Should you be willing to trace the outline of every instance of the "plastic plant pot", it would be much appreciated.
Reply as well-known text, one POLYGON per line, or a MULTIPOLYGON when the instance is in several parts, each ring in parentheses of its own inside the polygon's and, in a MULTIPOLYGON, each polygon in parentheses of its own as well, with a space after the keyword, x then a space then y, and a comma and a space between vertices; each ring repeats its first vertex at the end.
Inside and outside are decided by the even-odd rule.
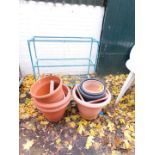
POLYGON ((105 97, 105 94, 97 95, 85 93, 81 88, 79 85, 78 89, 79 87, 79 91, 82 96, 85 100, 86 101, 90 101, 99 99, 105 97))
POLYGON ((57 76, 48 76, 46 77, 45 77, 39 80, 35 83, 32 86, 30 90, 30 92, 31 96, 37 100, 38 102, 51 103, 57 102, 63 99, 64 97, 64 93, 62 87, 62 79, 61 79, 57 76), (51 81, 54 81, 54 89, 51 93, 50 90, 50 85, 51 81))
POLYGON ((77 94, 77 90, 78 86, 76 85, 73 89, 72 93, 73 97, 77 104, 79 111, 79 112, 82 118, 83 117, 84 119, 91 120, 96 119, 98 115, 101 111, 103 107, 104 107, 108 104, 110 103, 111 99, 111 94, 108 89, 106 89, 108 94, 108 98, 105 101, 98 103, 93 104, 89 102, 84 101, 79 98, 77 94))
POLYGON ((71 92, 69 88, 67 86, 63 85, 62 87, 65 95, 65 97, 61 100, 57 102, 49 104, 44 104, 44 102, 39 102, 34 98, 33 97, 33 102, 36 106, 38 110, 42 112, 44 115, 49 121, 56 122, 62 119, 63 117, 68 104, 70 103, 71 97, 71 92))
POLYGON ((109 95, 109 94, 106 89, 106 95, 103 97, 99 99, 90 101, 88 102, 93 103, 99 103, 104 101, 108 99, 109 95))

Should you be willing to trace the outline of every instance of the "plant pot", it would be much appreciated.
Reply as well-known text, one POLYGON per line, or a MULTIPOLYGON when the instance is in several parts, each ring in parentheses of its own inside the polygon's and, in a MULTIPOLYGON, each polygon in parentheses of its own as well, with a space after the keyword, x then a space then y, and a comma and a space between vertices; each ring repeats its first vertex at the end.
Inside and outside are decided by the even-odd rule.
POLYGON ((99 113, 105 105, 106 106, 109 102, 110 104, 111 99, 111 95, 108 89, 107 88, 108 98, 106 100, 100 103, 95 103, 95 104, 88 102, 86 102, 80 99, 77 94, 77 90, 78 86, 76 85, 73 89, 72 93, 73 97, 77 104, 79 111, 79 112, 82 118, 83 117, 84 119, 91 120, 96 119, 99 113))
MULTIPOLYGON (((103 97, 95 100, 91 100, 88 102, 93 103, 99 103, 104 101, 108 99, 109 95, 107 91, 106 90, 106 95, 103 97)), ((84 100, 82 101, 86 101, 84 99, 80 93, 78 89, 78 86, 77 89, 77 93, 79 97, 79 99, 84 100)))
POLYGON ((83 81, 81 85, 81 89, 86 93, 93 95, 100 95, 105 94, 105 89, 106 91, 105 86, 105 84, 103 83, 104 82, 96 79, 87 79, 83 81))
POLYGON ((90 101, 99 99, 105 97, 105 94, 97 95, 85 93, 81 88, 79 85, 79 91, 82 96, 85 100, 86 101, 90 101))
POLYGON ((104 82, 99 80, 93 79, 87 79, 83 81, 82 81, 79 86, 79 89, 80 93, 85 100, 87 101, 96 100, 102 98, 106 96, 106 88, 104 82))
POLYGON ((62 79, 61 79, 57 76, 48 76, 46 77, 45 77, 39 80, 35 83, 32 86, 30 90, 30 92, 31 96, 37 100, 38 102, 51 103, 57 102, 63 99, 64 97, 64 93, 62 87, 62 79), (54 89, 51 93, 50 90, 50 85, 51 81, 54 81, 54 89))
POLYGON ((56 122, 62 119, 62 117, 63 117, 67 106, 70 102, 71 96, 71 92, 69 88, 67 86, 63 85, 62 87, 65 95, 65 97, 61 100, 57 102, 53 103, 45 104, 44 102, 40 102, 34 98, 33 97, 33 101, 36 106, 44 115, 49 121, 56 122))

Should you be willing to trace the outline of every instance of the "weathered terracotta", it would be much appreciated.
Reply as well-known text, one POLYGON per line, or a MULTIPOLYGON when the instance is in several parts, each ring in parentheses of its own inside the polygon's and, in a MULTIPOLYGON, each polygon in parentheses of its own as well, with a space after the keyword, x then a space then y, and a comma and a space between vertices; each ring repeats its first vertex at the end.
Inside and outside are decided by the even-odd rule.
POLYGON ((78 86, 76 85, 73 89, 72 93, 73 97, 77 104, 79 111, 79 112, 82 118, 83 117, 84 119, 91 120, 96 119, 99 113, 105 105, 106 106, 109 102, 110 104, 111 99, 111 95, 108 89, 107 88, 108 98, 106 100, 100 103, 92 103, 84 101, 81 100, 77 95, 77 90, 78 86))
POLYGON ((62 89, 62 79, 61 79, 57 76, 50 75, 50 76, 45 77, 39 80, 35 83, 32 86, 30 90, 30 92, 31 96, 37 100, 39 102, 49 103, 53 103, 61 100, 64 98, 64 93, 62 89), (51 81, 54 81, 54 90, 50 92, 50 85, 51 81))
POLYGON ((104 85, 99 81, 94 79, 90 79, 89 81, 89 79, 85 81, 82 85, 83 90, 88 93, 95 94, 96 95, 102 93, 104 90, 104 85))
POLYGON ((45 104, 44 102, 40 102, 34 98, 33 97, 33 101, 36 106, 44 115, 49 121, 56 122, 60 120, 61 120, 64 115, 66 108, 70 101, 71 97, 71 92, 69 88, 67 86, 63 85, 62 88, 64 92, 65 96, 63 99, 57 102, 53 103, 45 104))

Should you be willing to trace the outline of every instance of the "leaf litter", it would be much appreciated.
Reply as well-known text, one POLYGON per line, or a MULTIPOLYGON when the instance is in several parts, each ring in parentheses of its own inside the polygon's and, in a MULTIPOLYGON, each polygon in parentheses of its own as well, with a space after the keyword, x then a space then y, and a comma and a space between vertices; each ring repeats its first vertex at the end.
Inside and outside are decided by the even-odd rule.
MULTIPOLYGON (((103 109, 104 115, 100 116, 96 119, 91 121, 86 120, 80 117, 76 104, 73 100, 72 100, 67 109, 65 115, 63 119, 57 123, 50 122, 37 110, 32 101, 29 92, 30 88, 35 81, 33 75, 26 75, 20 88, 19 99, 19 131, 20 151, 20 155, 29 153, 33 155, 40 154, 51 154, 55 155, 60 154, 92 154, 90 153, 101 155, 134 155, 135 151, 135 110, 135 86, 133 85, 126 93, 117 105, 115 105, 115 101, 123 84, 127 77, 127 74, 111 75, 111 74, 104 77, 99 78, 105 80, 106 85, 112 94, 112 98, 111 102, 108 106, 103 109)), ((64 81, 68 84, 75 84, 80 82, 85 77, 75 76, 68 76, 60 75, 64 81)), ((97 77, 94 73, 90 77, 97 77)))

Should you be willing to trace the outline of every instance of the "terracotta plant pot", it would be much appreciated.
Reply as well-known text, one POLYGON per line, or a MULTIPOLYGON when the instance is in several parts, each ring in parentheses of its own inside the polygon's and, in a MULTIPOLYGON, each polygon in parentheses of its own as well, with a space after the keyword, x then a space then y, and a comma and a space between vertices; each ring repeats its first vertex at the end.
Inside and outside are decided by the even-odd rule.
POLYGON ((96 79, 88 79, 82 82, 82 87, 83 91, 89 94, 96 95, 100 95, 105 93, 105 86, 103 82, 96 79))
POLYGON ((77 90, 78 86, 76 85, 73 89, 72 93, 73 97, 77 104, 81 117, 85 118, 83 119, 91 120, 96 119, 99 113, 100 111, 101 113, 102 108, 105 106, 109 103, 110 103, 111 99, 111 95, 108 89, 107 88, 108 97, 105 101, 98 103, 94 103, 96 104, 88 102, 87 102, 80 99, 77 94, 77 90))
POLYGON ((30 92, 31 96, 37 100, 38 102, 51 103, 57 102, 63 99, 64 97, 64 93, 62 89, 62 79, 61 79, 57 76, 48 76, 46 77, 45 77, 39 80, 35 83, 32 86, 30 90, 30 92), (54 91, 53 89, 50 93, 50 85, 51 81, 54 81, 54 91))
POLYGON ((96 79, 87 79, 83 81, 82 81, 79 86, 79 91, 83 98, 87 101, 95 100, 105 97, 106 93, 106 89, 105 84, 104 82, 96 79))
POLYGON ((67 86, 63 85, 62 88, 64 92, 65 96, 63 99, 57 102, 53 103, 54 102, 47 104, 43 103, 45 102, 40 102, 34 98, 33 97, 33 101, 36 106, 45 116, 49 121, 56 122, 60 120, 61 120, 64 115, 66 108, 70 101, 71 97, 71 92, 69 88, 67 86))

